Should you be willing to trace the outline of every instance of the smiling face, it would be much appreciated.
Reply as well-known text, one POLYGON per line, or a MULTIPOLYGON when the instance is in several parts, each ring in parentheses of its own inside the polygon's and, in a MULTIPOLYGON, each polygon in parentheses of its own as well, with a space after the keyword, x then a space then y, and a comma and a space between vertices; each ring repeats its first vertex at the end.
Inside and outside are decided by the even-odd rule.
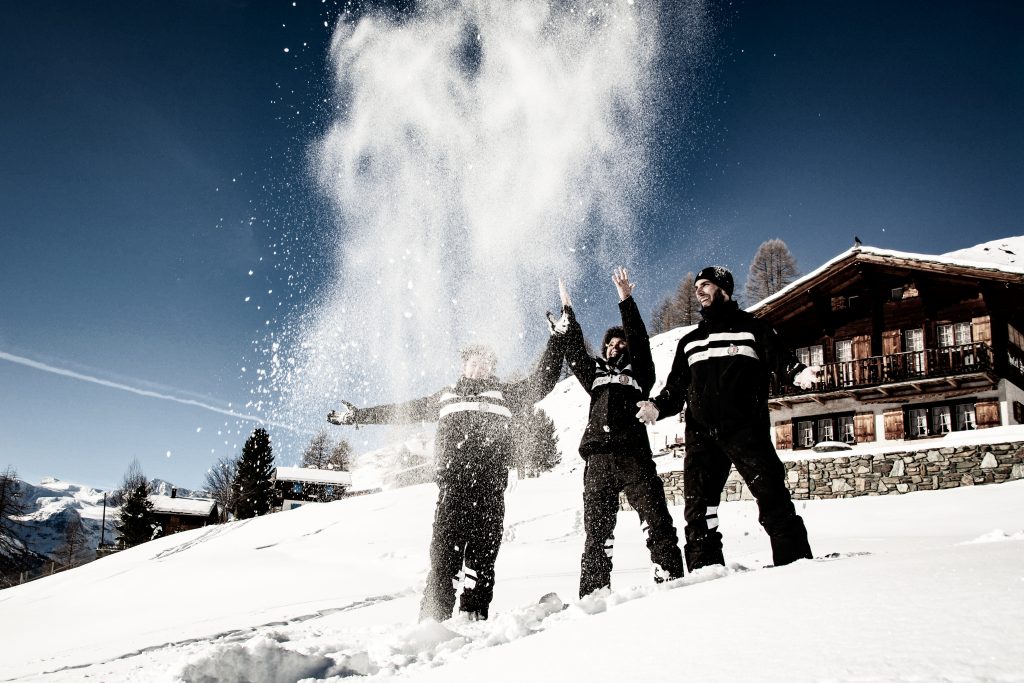
POLYGON ((696 281, 694 285, 696 297, 702 308, 708 308, 718 301, 727 301, 729 297, 722 288, 709 280, 705 279, 701 279, 696 281))
POLYGON ((624 352, 628 347, 626 340, 616 336, 612 336, 605 345, 605 358, 610 360, 616 358, 624 352))

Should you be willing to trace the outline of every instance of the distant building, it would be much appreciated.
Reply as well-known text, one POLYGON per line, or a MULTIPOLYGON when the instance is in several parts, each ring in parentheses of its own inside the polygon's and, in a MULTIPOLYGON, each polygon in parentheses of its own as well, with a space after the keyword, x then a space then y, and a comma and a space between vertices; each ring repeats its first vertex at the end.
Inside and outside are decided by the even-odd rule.
POLYGON ((178 497, 176 488, 172 488, 169 496, 161 495, 150 495, 149 499, 153 506, 153 515, 160 528, 159 535, 167 535, 192 529, 199 528, 219 522, 219 505, 214 501, 209 499, 178 497))
POLYGON ((277 467, 274 472, 272 479, 274 486, 274 511, 289 510, 311 502, 328 502, 342 498, 352 486, 351 473, 344 471, 294 467, 277 467))
POLYGON ((1024 424, 1024 267, 942 256, 932 256, 855 246, 761 302, 751 311, 773 325, 805 364, 822 366, 819 384, 807 391, 791 386, 771 387, 772 429, 777 448, 802 449, 823 441, 861 442, 909 440, 1001 425, 1024 424))

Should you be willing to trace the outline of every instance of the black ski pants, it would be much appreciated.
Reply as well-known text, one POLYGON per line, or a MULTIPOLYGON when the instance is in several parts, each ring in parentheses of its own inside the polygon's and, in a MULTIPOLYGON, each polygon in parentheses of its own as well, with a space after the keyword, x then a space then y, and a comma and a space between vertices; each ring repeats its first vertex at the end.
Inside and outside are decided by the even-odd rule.
POLYGON ((687 567, 691 571, 705 566, 724 563, 721 534, 718 529, 718 508, 731 465, 735 466, 757 503, 760 523, 770 537, 774 565, 779 566, 812 556, 803 519, 797 515, 785 482, 785 469, 771 442, 768 426, 758 419, 752 425, 714 431, 699 425, 691 418, 686 430, 686 453, 684 461, 684 480, 685 554, 687 567))
POLYGON ((430 552, 430 568, 421 605, 420 620, 431 617, 440 622, 450 618, 456 601, 456 592, 461 578, 463 590, 459 601, 460 611, 474 612, 485 618, 493 595, 495 562, 502 539, 505 507, 504 490, 507 483, 507 469, 501 468, 495 471, 472 468, 460 470, 449 467, 439 482, 439 494, 435 512, 430 552))
POLYGON ((657 473, 652 457, 647 453, 634 451, 627 453, 595 453, 587 457, 584 478, 584 521, 586 537, 582 559, 579 595, 583 597, 600 588, 610 586, 615 525, 619 508, 619 493, 623 491, 631 507, 636 510, 647 533, 646 544, 650 552, 652 562, 661 568, 655 575, 659 580, 680 578, 684 571, 676 530, 666 502, 663 483, 657 473))

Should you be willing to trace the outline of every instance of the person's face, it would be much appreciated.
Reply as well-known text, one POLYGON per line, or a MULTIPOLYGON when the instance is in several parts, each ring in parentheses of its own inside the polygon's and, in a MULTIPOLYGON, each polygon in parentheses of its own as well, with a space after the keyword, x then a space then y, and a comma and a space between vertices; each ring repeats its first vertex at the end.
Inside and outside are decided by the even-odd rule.
POLYGON ((619 337, 611 337, 605 347, 605 357, 608 359, 612 359, 616 358, 624 352, 628 347, 626 340, 619 337))
POLYGON ((483 379, 491 375, 494 369, 493 365, 487 358, 477 355, 473 355, 466 359, 463 372, 464 376, 470 379, 483 379))
POLYGON ((708 308, 717 301, 724 301, 728 299, 728 295, 720 287, 709 280, 701 279, 694 284, 696 297, 702 308, 708 308))

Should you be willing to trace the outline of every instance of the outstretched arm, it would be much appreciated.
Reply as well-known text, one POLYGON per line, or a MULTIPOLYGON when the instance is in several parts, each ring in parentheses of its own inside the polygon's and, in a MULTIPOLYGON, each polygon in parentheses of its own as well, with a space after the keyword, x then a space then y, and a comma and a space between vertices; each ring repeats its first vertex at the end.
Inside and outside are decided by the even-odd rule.
POLYGON ((620 297, 619 305, 623 328, 626 334, 633 376, 647 394, 653 386, 655 381, 655 368, 651 352, 649 336, 641 315, 632 294, 635 284, 629 280, 628 271, 620 266, 613 273, 612 278, 620 297))
POLYGON ((366 408, 357 408, 346 402, 342 402, 347 409, 343 411, 332 411, 328 416, 328 421, 337 424, 406 424, 424 421, 429 422, 437 421, 439 414, 439 405, 438 400, 442 392, 438 392, 433 395, 401 403, 387 404, 366 408))

